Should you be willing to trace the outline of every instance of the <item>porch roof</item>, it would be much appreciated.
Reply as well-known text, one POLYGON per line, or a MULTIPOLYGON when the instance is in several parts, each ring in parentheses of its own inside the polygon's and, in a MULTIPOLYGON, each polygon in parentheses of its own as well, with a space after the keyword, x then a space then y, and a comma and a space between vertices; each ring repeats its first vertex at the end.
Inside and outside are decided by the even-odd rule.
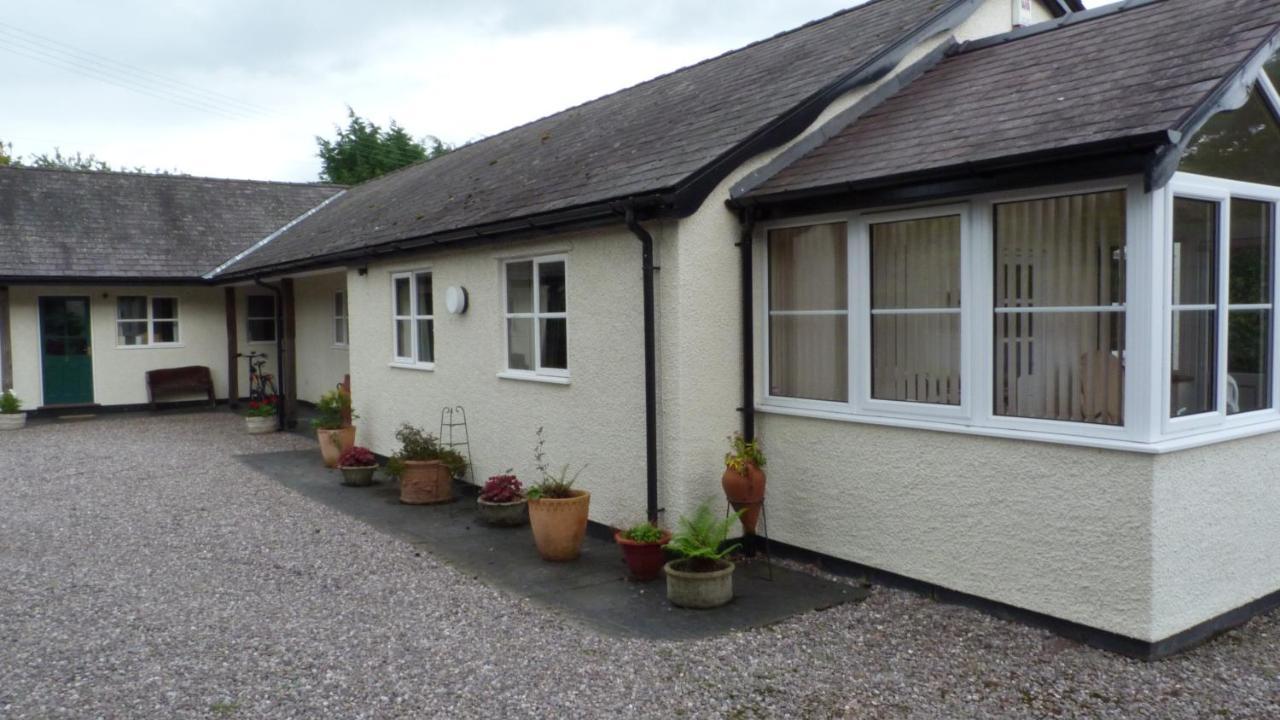
POLYGON ((88 172, 0 167, 0 281, 46 280, 53 282, 113 280, 194 282, 231 257, 340 192, 339 186, 108 172, 88 172))
POLYGON ((1125 3, 1067 17, 1054 23, 960 45, 915 80, 876 106, 856 109, 817 133, 820 143, 801 145, 735 187, 733 198, 749 202, 773 202, 839 195, 982 174, 1038 162, 1079 159, 1093 153, 1145 153, 1175 145, 1192 131, 1260 51, 1274 44, 1280 22, 1280 0, 1130 0, 1125 3))

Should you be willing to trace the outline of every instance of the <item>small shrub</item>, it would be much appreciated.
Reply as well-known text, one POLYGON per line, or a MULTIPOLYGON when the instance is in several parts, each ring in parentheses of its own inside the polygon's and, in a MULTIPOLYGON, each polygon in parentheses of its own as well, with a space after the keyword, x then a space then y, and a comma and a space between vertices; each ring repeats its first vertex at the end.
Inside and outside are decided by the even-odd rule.
POLYGON ((467 462, 461 454, 450 448, 441 446, 437 438, 424 430, 406 423, 398 429, 395 436, 401 444, 401 449, 391 459, 388 464, 388 473, 398 478, 403 472, 405 462, 416 462, 439 461, 446 466, 455 478, 466 472, 467 462))
POLYGON ((574 496, 573 486, 577 478, 587 467, 582 467, 570 477, 569 472, 570 468, 568 464, 564 465, 558 473, 552 473, 549 469, 544 450, 545 439, 544 428, 539 427, 536 434, 537 440, 534 453, 535 465, 540 475, 540 480, 529 489, 527 495, 528 499, 568 499, 574 496))
POLYGON ((740 473, 745 472, 749 464, 759 468, 765 468, 766 458, 757 440, 748 442, 741 433, 734 433, 729 439, 731 446, 731 451, 725 455, 725 467, 740 473))
POLYGON ((633 526, 622 533, 622 537, 635 542, 644 543, 657 543, 662 539, 663 531, 652 523, 645 522, 633 526))
POLYGON ((265 399, 260 401, 256 400, 250 401, 245 415, 248 417, 268 417, 275 416, 278 411, 278 396, 270 396, 265 399))
POLYGON ((353 446, 345 451, 341 454, 338 463, 340 467, 361 468, 373 467, 377 465, 377 459, 373 452, 366 448, 357 446, 353 446))
POLYGON ((523 495, 523 486, 515 475, 505 474, 489 478, 480 493, 480 499, 493 503, 508 503, 518 501, 523 495))
POLYGON ((667 547, 672 552, 685 560, 690 570, 697 572, 717 570, 718 562, 741 546, 737 543, 721 549, 728 537, 731 527, 746 510, 739 511, 722 518, 718 518, 708 503, 704 503, 690 516, 683 517, 679 520, 678 527, 667 547))
POLYGON ((23 404, 21 400, 9 390, 5 390, 3 394, 0 394, 0 414, 15 414, 19 413, 23 404))
POLYGON ((311 422, 314 429, 337 430, 344 428, 344 416, 349 412, 352 419, 358 417, 352 410, 351 400, 348 394, 335 389, 323 394, 316 407, 316 416, 311 422))

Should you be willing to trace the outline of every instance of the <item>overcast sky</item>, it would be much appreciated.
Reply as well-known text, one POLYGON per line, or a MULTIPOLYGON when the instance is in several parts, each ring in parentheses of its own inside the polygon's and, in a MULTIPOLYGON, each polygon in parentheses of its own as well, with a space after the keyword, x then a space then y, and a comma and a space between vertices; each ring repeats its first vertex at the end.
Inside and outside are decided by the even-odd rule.
POLYGON ((8 2, 0 20, 0 136, 19 156, 53 151, 92 153, 113 164, 171 169, 198 175, 308 181, 318 177, 314 135, 330 135, 349 105, 380 124, 393 117, 415 135, 436 135, 454 144, 489 135, 837 11, 859 0, 415 0, 264 2, 260 0, 45 0, 8 2))

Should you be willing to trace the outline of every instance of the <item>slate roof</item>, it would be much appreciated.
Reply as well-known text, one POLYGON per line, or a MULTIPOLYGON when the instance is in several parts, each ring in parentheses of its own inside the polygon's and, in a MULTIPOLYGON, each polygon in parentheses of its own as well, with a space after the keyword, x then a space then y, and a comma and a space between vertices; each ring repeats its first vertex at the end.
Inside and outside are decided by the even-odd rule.
POLYGON ((363 184, 231 267, 232 274, 312 257, 355 251, 472 227, 678 188, 712 163, 808 99, 947 13, 972 10, 974 5, 963 0, 875 0, 850 10, 455 150, 448 155, 363 184))
POLYGON ((340 192, 340 186, 282 183, 123 173, 85 172, 0 167, 0 278, 198 279, 219 265, 340 192))
POLYGON ((780 198, 827 189, 853 189, 971 168, 986 162, 1159 135, 1177 129, 1276 32, 1280 19, 1280 0, 1132 0, 1124 6, 1066 18, 1057 29, 1011 34, 1003 39, 981 40, 965 45, 892 96, 772 176, 735 190, 735 195, 780 198))

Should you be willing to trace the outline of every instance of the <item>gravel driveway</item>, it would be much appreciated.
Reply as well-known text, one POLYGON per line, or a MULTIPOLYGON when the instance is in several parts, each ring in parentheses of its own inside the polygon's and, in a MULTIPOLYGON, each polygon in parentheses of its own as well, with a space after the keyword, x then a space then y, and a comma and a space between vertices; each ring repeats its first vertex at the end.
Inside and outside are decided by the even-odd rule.
POLYGON ((0 718, 242 718, 775 717, 928 718, 951 717, 1280 717, 1280 618, 1274 613, 1177 659, 1148 665, 1089 649, 1031 629, 895 591, 877 588, 868 602, 809 615, 763 630, 681 645, 603 638, 526 601, 515 599, 247 470, 233 454, 305 448, 309 442, 292 436, 248 437, 232 414, 118 417, 71 425, 43 425, 0 438, 0 718))

